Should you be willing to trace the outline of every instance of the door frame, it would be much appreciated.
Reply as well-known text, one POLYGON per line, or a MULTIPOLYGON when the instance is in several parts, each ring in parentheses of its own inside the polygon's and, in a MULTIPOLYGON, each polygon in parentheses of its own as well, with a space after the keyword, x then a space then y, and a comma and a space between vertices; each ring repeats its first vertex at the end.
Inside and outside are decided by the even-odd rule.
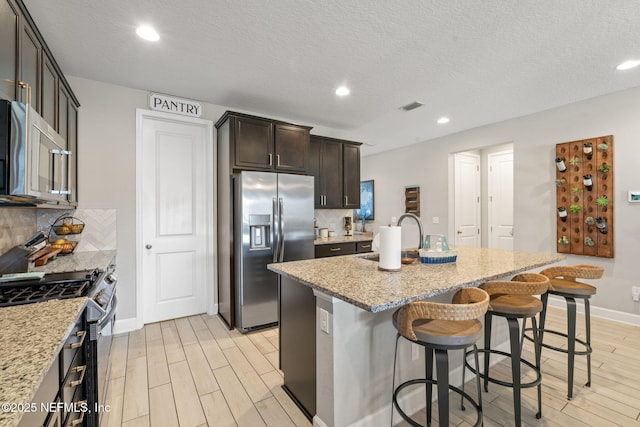
POLYGON ((482 196, 481 175, 482 165, 482 158, 480 148, 476 149, 472 149, 450 153, 448 161, 448 181, 449 185, 448 190, 448 218, 449 228, 450 244, 455 245, 457 241, 455 217, 456 208, 455 199, 456 191, 455 180, 455 158, 457 154, 473 154, 479 156, 479 165, 480 169, 478 173, 476 181, 474 184, 475 189, 480 199, 478 210, 476 214, 477 218, 476 221, 479 228, 478 238, 480 243, 479 247, 482 247, 482 237, 484 233, 482 225, 482 205, 483 201, 482 196))
POLYGON ((144 119, 162 119, 179 122, 203 125, 207 128, 209 137, 206 145, 205 189, 207 196, 205 201, 207 214, 206 249, 205 256, 209 262, 205 262, 205 293, 207 314, 212 315, 217 313, 217 297, 216 293, 217 285, 217 258, 214 244, 217 237, 216 217, 215 176, 215 158, 216 152, 213 131, 213 122, 208 120, 137 108, 136 113, 136 252, 136 315, 135 319, 138 330, 144 326, 143 310, 143 299, 144 295, 142 271, 143 249, 142 206, 142 164, 143 138, 142 125, 144 119))

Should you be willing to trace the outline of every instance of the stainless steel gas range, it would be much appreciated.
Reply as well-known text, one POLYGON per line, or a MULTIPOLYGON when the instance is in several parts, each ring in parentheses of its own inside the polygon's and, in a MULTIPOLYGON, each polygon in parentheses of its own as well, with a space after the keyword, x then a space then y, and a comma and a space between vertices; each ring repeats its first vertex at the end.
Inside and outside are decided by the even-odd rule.
MULTIPOLYGON (((110 362, 109 357, 117 303, 116 292, 117 279, 115 273, 115 265, 111 265, 103 271, 99 269, 47 274, 30 273, 19 275, 5 275, 0 278, 0 307, 41 302, 53 299, 61 299, 83 297, 89 298, 85 317, 88 328, 88 344, 82 346, 84 353, 83 357, 87 373, 85 389, 89 407, 94 408, 104 405, 110 377, 110 362)), ((100 423, 100 413, 93 411, 82 419, 81 425, 98 427, 100 423)))

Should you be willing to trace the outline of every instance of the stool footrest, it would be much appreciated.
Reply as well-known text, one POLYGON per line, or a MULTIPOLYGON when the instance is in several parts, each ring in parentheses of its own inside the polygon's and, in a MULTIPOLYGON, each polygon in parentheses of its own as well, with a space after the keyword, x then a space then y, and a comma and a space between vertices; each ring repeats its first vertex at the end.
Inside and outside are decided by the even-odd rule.
MULTIPOLYGON (((576 350, 574 352, 575 355, 588 355, 592 353, 592 347, 583 340, 576 338, 574 341, 584 346, 585 350, 580 351, 576 350)), ((547 333, 568 338, 568 334, 553 330, 547 329, 538 329, 538 333, 542 333, 543 334, 547 333)), ((539 343, 542 347, 567 354, 568 354, 568 349, 556 347, 549 344, 545 344, 544 342, 539 343)), ((533 331, 533 328, 527 328, 523 331, 525 332, 524 337, 529 341, 533 342, 533 338, 525 333, 529 331, 533 331)))
MULTIPOLYGON (((420 378, 421 379, 414 379, 406 381, 399 385, 393 392, 393 405, 404 420, 414 427, 424 427, 415 421, 400 408, 397 397, 401 390, 412 385, 421 384, 437 385, 437 380, 424 379, 420 378)), ((473 405, 477 414, 477 418, 474 427, 480 427, 483 423, 482 407, 468 394, 460 389, 452 385, 448 385, 450 390, 462 396, 466 400, 473 405)), ((433 402, 429 402, 426 404, 430 404, 433 402)))
MULTIPOLYGON (((465 353, 465 366, 472 372, 480 376, 480 378, 484 379, 486 378, 490 382, 504 386, 513 388, 514 386, 513 382, 507 382, 493 378, 490 376, 486 377, 485 373, 476 373, 475 369, 471 366, 467 360, 468 355, 473 353, 475 351, 469 351, 465 353)), ((529 388, 537 386, 541 383, 541 378, 542 378, 540 370, 533 363, 521 358, 520 362, 532 369, 536 374, 536 379, 530 382, 520 384, 520 388, 529 388)), ((511 354, 509 353, 493 349, 477 349, 478 353, 482 353, 486 354, 488 353, 502 355, 511 358, 511 354)))

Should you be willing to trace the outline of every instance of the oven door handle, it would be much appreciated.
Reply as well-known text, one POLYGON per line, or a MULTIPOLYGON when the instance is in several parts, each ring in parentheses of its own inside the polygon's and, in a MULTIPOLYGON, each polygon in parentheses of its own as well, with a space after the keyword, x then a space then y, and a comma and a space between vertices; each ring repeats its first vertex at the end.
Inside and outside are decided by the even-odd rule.
POLYGON ((117 306, 117 297, 114 295, 112 298, 111 303, 111 307, 109 311, 101 318, 97 321, 97 326, 98 332, 102 330, 104 327, 111 319, 115 314, 115 313, 117 306))

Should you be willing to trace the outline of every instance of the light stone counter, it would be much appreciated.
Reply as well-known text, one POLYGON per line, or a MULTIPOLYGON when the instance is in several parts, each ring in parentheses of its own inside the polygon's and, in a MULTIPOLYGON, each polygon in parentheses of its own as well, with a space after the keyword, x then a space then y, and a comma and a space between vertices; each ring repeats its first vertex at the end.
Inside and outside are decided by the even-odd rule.
POLYGON ((50 261, 43 266, 35 267, 32 262, 29 265, 29 271, 39 271, 47 273, 67 272, 89 270, 98 268, 104 270, 109 264, 115 260, 116 250, 105 250, 103 251, 95 251, 77 252, 67 255, 58 255, 55 259, 50 261))
MULTIPOLYGON (((402 267, 400 272, 378 271, 378 262, 365 259, 373 254, 350 255, 282 263, 268 265, 269 269, 282 275, 281 286, 290 295, 298 294, 315 300, 315 330, 304 331, 315 340, 316 391, 316 411, 313 424, 331 427, 389 425, 391 414, 391 396, 396 331, 392 321, 393 309, 412 301, 428 299, 440 302, 450 302, 452 291, 464 286, 476 286, 485 281, 500 278, 508 281, 511 275, 562 260, 563 255, 518 252, 503 250, 466 247, 458 247, 457 263, 439 265, 414 263, 402 267)), ((420 352, 418 358, 413 357, 409 342, 401 339, 398 350, 396 384, 411 378, 424 377, 424 352, 420 352)), ((419 388, 400 397, 401 405, 410 414, 424 409, 424 390, 419 388)), ((280 325, 282 361, 291 349, 286 347, 286 333, 307 322, 294 316, 287 317, 295 324, 295 328, 288 326, 283 315, 280 325)), ((450 384, 459 384, 461 380, 460 358, 450 357, 450 384)), ((506 325, 496 323, 493 328, 496 348, 507 343, 506 325)), ((288 384, 288 369, 283 365, 284 383, 288 384)), ((303 318, 308 311, 296 315, 303 318)))
POLYGON ((377 261, 367 260, 372 255, 353 255, 271 264, 267 268, 277 273, 284 275, 333 297, 343 300, 367 311, 378 312, 395 308, 410 302, 436 296, 464 286, 476 286, 485 281, 507 276, 562 260, 563 255, 522 252, 459 246, 457 262, 449 264, 421 264, 417 261, 410 265, 403 265, 400 272, 388 272, 379 270, 377 261))
MULTIPOLYGON (((58 369, 52 365, 87 301, 86 297, 61 300, 53 300, 45 302, 0 308, 0 403, 30 403, 49 369, 58 369)), ((7 412, 0 410, 0 427, 17 426, 24 413, 19 412, 7 412)))
POLYGON ((363 234, 356 234, 352 236, 338 236, 323 238, 318 236, 314 241, 314 245, 320 245, 342 243, 355 242, 372 241, 373 239, 372 233, 367 233, 363 234))

